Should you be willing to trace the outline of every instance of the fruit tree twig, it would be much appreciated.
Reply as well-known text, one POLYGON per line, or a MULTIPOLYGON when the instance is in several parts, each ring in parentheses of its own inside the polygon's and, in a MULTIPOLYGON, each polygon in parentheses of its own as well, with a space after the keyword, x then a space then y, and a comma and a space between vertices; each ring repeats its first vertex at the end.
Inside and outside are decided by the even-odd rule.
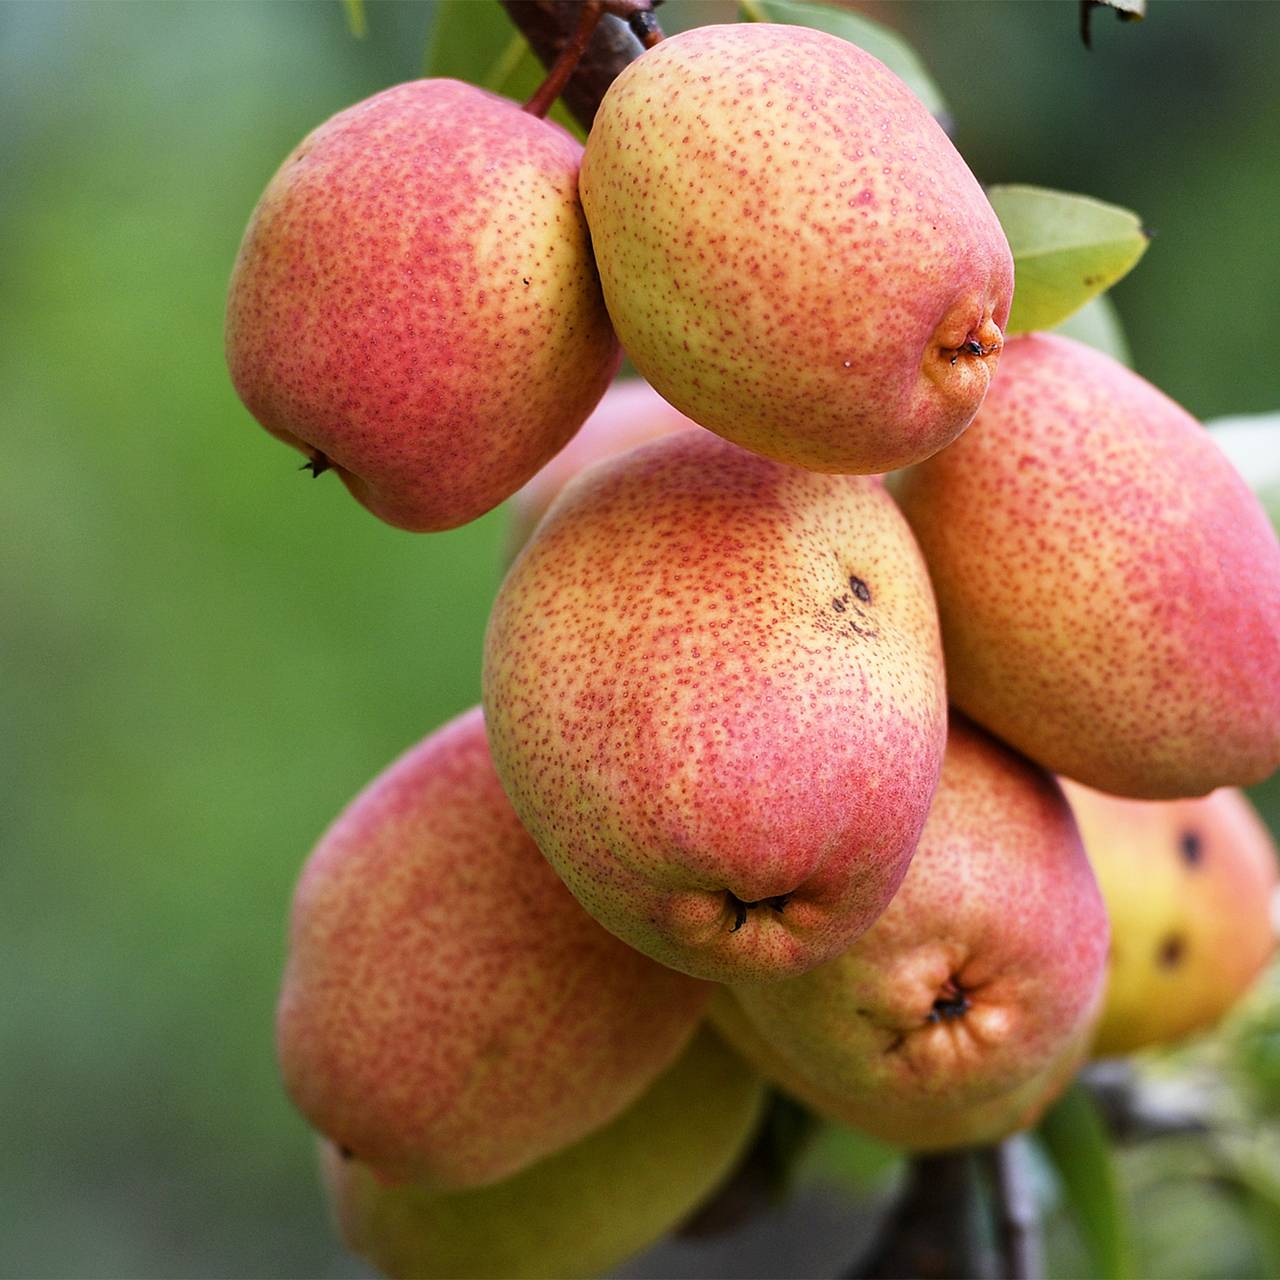
POLYGON ((1028 1153, 1023 1136, 1013 1135, 985 1152, 991 1175, 995 1222, 1002 1260, 1002 1274, 1005 1280, 1041 1280, 1044 1271, 1038 1209, 1027 1163, 1028 1153))
MULTIPOLYGON (((642 53, 656 37, 647 33, 644 46, 628 26, 633 21, 643 30, 661 35, 651 18, 652 0, 602 0, 604 15, 598 22, 560 95, 574 117, 588 130, 604 93, 622 69, 642 53)), ((580 28, 585 0, 501 0, 509 16, 545 67, 552 68, 580 28)))
POLYGON ((913 1157, 901 1195, 868 1252, 846 1275, 846 1280, 900 1280, 903 1276, 923 1280, 995 1280, 995 1261, 983 1239, 983 1179, 979 1154, 971 1150, 913 1157))
POLYGON ((603 14, 602 0, 583 0, 579 12, 577 25, 571 37, 562 47, 554 62, 550 66, 546 77, 524 108, 528 113, 544 118, 551 106, 564 89, 577 67, 603 14))

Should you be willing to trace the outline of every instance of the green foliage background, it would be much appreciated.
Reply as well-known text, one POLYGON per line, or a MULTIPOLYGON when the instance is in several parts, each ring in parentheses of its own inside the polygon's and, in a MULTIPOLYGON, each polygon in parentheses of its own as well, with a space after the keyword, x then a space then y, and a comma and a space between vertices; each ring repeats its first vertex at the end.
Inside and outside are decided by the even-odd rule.
MULTIPOLYGON (((418 71, 434 15, 431 4, 371 3, 367 39, 351 38, 339 3, 48 3, 0 3, 0 491, 0 709, 6 736, 0 779, 0 1115, 0 1273, 28 1275, 341 1275, 355 1271, 332 1242, 312 1173, 310 1138, 280 1094, 270 1040, 288 894, 302 856, 338 808, 398 751, 476 699, 483 618, 498 578, 501 514, 452 534, 418 538, 382 527, 328 477, 313 483, 237 404, 221 362, 224 284, 247 213, 279 160, 308 129, 335 110, 418 71)), ((1280 409, 1280 258, 1274 235, 1280 188, 1279 5, 1153 1, 1146 24, 1124 28, 1097 13, 1093 55, 1079 47, 1074 3, 913 2, 866 6, 914 42, 955 112, 957 142, 983 181, 1021 181, 1086 192, 1136 209, 1159 235, 1138 270, 1114 291, 1141 371, 1202 416, 1280 409)), ((728 16, 726 4, 673 0, 663 13, 668 29, 728 16)))

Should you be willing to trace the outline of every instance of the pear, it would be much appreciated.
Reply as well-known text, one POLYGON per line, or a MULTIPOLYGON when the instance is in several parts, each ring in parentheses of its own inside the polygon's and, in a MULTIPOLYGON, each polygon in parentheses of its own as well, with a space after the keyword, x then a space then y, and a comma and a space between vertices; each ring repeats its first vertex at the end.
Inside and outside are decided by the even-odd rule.
POLYGON ((1260 781, 1280 765, 1280 546, 1262 508, 1211 438, 1183 409, 1114 359, 1070 339, 1035 334, 1008 343, 1000 374, 975 423, 955 445, 897 479, 895 491, 929 563, 942 620, 950 696, 966 713, 1048 769, 1110 794, 1167 800, 1260 781))
POLYGON ((610 86, 595 118, 582 163, 580 188, 610 316, 632 362, 662 395, 702 425, 764 456, 824 472, 880 473, 928 456, 956 437, 971 420, 995 371, 1012 296, 1013 259, 997 217, 964 161, 921 102, 877 59, 838 37, 798 26, 755 23, 699 27, 668 38, 629 65, 610 86))
POLYGON ((248 409, 268 431, 307 454, 315 474, 333 467, 359 502, 392 525, 419 531, 446 529, 472 520, 508 497, 565 443, 601 397, 621 358, 601 295, 576 186, 581 147, 568 133, 501 98, 460 82, 436 79, 400 84, 335 115, 303 140, 272 179, 250 219, 230 281, 225 344, 233 383, 248 409))
POLYGON ((495 765, 520 819, 576 896, 609 930, 660 962, 705 979, 767 981, 804 970, 840 952, 881 913, 904 874, 936 784, 945 737, 945 694, 935 612, 927 576, 909 532, 878 478, 823 476, 764 460, 705 432, 685 430, 597 464, 562 493, 505 579, 485 637, 484 698, 495 765))
POLYGON ((1151 1045, 1171 1044, 1218 1021, 1244 995, 1274 951, 1273 898, 1277 888, 1277 849, 1269 833, 1241 791, 1225 788, 1203 798, 1162 803, 1127 800, 1101 794, 1068 782, 1064 784, 1107 905, 1112 935, 1106 998, 1094 1045, 1097 1055, 1124 1054, 1151 1045))
POLYGON ((278 1046, 285 1082, 294 1102, 315 1127, 387 1178, 453 1189, 504 1179, 614 1119, 675 1060, 695 1031, 710 992, 708 986, 661 967, 617 941, 581 910, 521 828, 492 771, 481 712, 475 708, 426 739, 375 780, 336 821, 308 860, 295 893, 287 964, 278 1012, 278 1046))
POLYGON ((659 1238, 694 1210, 729 1172, 751 1136, 761 1111, 765 1091, 759 1077, 705 1028, 678 1059, 636 1102, 604 1128, 505 1181, 477 1190, 440 1194, 414 1185, 386 1186, 358 1161, 344 1158, 327 1142, 322 1153, 323 1174, 341 1231, 349 1247, 391 1277, 438 1278, 555 1278, 599 1275, 659 1238))
POLYGON ((897 1145, 921 1151, 992 1142, 1033 1122, 1083 1058, 1102 995, 1108 936, 1106 912, 1068 806, 1053 777, 954 715, 938 790, 911 867, 898 893, 878 921, 840 957, 805 974, 773 984, 733 988, 713 1002, 713 1016, 728 1039, 770 1078, 821 1113, 897 1145))
POLYGON ((629 378, 614 383, 591 415, 566 446, 513 496, 508 531, 508 560, 513 559, 565 484, 589 465, 651 440, 682 429, 694 428, 698 425, 671 406, 641 379, 629 378))

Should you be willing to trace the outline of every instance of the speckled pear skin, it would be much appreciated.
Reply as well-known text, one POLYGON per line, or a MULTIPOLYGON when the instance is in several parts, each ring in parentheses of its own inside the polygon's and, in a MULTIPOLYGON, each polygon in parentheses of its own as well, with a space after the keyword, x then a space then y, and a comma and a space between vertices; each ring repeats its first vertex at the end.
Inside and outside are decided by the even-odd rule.
POLYGON ((1202 798, 1170 802, 1142 802, 1109 796, 1066 782, 1064 786, 1100 884, 1111 921, 1112 939, 1106 998, 1094 1045, 1095 1055, 1126 1054, 1147 1046, 1172 1044, 1219 1021, 1247 991, 1276 948, 1271 903, 1277 887, 1277 849, 1267 829, 1241 792, 1225 788, 1202 798))
POLYGON ((565 484, 587 466, 645 442, 679 430, 694 428, 698 425, 670 405, 642 380, 631 378, 613 383, 596 409, 566 446, 512 497, 508 530, 508 562, 513 559, 565 484))
POLYGON ((952 721, 939 787, 910 870, 897 894, 877 923, 837 959, 785 982, 731 989, 740 1019, 716 1006, 715 1019, 738 1049, 781 1084, 825 1113, 891 1143, 922 1150, 993 1141, 1032 1121, 1084 1054, 1102 994, 1108 939, 1107 914, 1067 803, 1053 778, 956 715, 952 721))
POLYGON ((994 374, 1012 296, 1013 264, 1006 238, 981 188, 945 134, 902 81, 871 55, 832 35, 795 26, 752 23, 701 27, 670 37, 628 66, 610 86, 597 113, 584 155, 580 186, 608 307, 619 337, 638 370, 661 394, 700 424, 757 453, 825 473, 880 473, 929 456, 955 438, 972 419, 994 374))
POLYGON ((771 1083, 824 1118, 854 1128, 909 1151, 926 1152, 991 1145, 1013 1133, 1033 1127, 1071 1081, 1087 1059, 1091 1027, 1080 1028, 1066 1042, 1056 1058, 1017 1087, 952 1109, 927 1102, 912 1116, 895 1109, 886 1114, 876 1106, 859 1101, 838 1086, 796 1069, 750 1020, 727 988, 718 988, 710 1005, 711 1020, 723 1037, 771 1083))
POLYGON ((581 147, 567 132, 477 88, 451 80, 422 80, 396 86, 337 114, 305 138, 272 179, 251 218, 232 274, 226 320, 226 351, 233 382, 247 408, 267 430, 309 455, 322 452, 360 503, 394 526, 417 531, 447 529, 474 519, 509 496, 563 445, 598 402, 621 358, 602 299, 576 186, 581 147))
POLYGON ((1178 798, 1262 780, 1280 765, 1280 546, 1264 512, 1213 440, 1182 408, 1108 356, 1066 338, 1036 334, 1007 343, 999 377, 972 427, 949 449, 895 479, 894 491, 919 540, 937 592, 952 701, 1006 741, 1053 771, 1109 793, 1152 799, 1178 798))
POLYGON ((610 1122, 681 1054, 703 1013, 710 987, 651 962, 616 940, 581 910, 521 828, 494 775, 478 707, 417 745, 369 786, 326 833, 303 870, 293 905, 288 959, 278 1011, 278 1048, 286 1086, 296 1105, 316 1128, 391 1180, 413 1179, 444 1189, 475 1187, 509 1176, 610 1122))
POLYGON ((338 1226, 349 1248, 390 1276, 423 1280, 555 1280, 602 1275, 679 1224, 727 1175, 753 1132, 761 1112, 764 1089, 759 1077, 709 1029, 701 1030, 682 1055, 637 1101, 607 1126, 506 1181, 474 1191, 443 1194, 412 1185, 386 1187, 359 1161, 343 1160, 331 1143, 321 1150, 322 1171, 338 1226))
POLYGON ((906 870, 936 783, 945 736, 945 692, 934 607, 926 573, 906 526, 877 478, 821 476, 762 459, 703 431, 677 433, 596 465, 566 487, 512 568, 495 603, 486 638, 484 698, 496 768, 520 818, 575 895, 609 930, 666 965, 713 980, 766 981, 807 969, 844 949, 884 909, 906 870))

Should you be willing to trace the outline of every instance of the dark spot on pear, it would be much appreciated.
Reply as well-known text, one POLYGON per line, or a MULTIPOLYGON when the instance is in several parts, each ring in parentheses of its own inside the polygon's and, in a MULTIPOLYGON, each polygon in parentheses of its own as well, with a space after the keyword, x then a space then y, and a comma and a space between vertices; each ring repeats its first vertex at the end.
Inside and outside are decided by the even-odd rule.
POLYGON ((354 1153, 352 1149, 344 1145, 339 1145, 337 1149, 341 1159, 348 1161, 354 1159, 354 1153))
POLYGON ((1198 866, 1202 863, 1204 855, 1203 839, 1198 831, 1188 828, 1182 832, 1179 841, 1179 851, 1185 863, 1189 866, 1198 866))
POLYGON ((869 588, 865 581, 860 578, 852 575, 849 580, 851 589, 855 597, 864 603, 871 603, 871 593, 869 588))
POLYGON ((1157 954, 1157 963, 1162 968, 1173 968, 1178 966, 1184 958, 1186 950, 1186 941, 1182 936, 1176 933, 1171 933, 1161 941, 1157 954))

